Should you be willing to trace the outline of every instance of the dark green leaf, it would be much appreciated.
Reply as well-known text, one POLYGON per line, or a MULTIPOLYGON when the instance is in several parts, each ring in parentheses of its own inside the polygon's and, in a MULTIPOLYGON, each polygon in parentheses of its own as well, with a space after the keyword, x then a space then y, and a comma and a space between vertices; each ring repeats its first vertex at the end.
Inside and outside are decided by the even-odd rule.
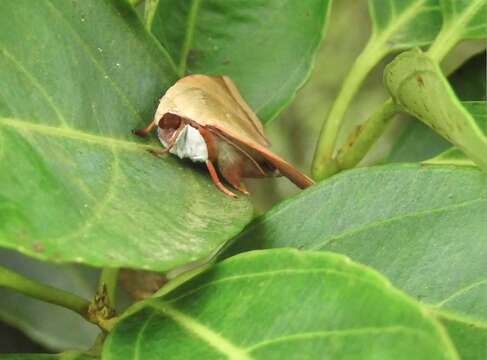
POLYGON ((290 102, 297 90, 304 82, 310 71, 311 65, 322 38, 330 6, 330 0, 309 0, 305 1, 285 0, 177 0, 160 0, 151 24, 152 32, 168 50, 178 67, 180 76, 186 73, 199 73, 228 75, 237 83, 244 97, 263 121, 271 120, 290 102))
POLYGON ((465 319, 456 315, 448 314, 441 311, 436 314, 438 318, 446 328, 455 346, 459 352, 462 360, 472 360, 485 359, 487 354, 486 348, 487 334, 487 327, 485 322, 477 322, 469 318, 465 319))
POLYGON ((456 353, 438 323, 419 305, 392 287, 382 276, 337 254, 299 251, 287 249, 246 253, 227 260, 163 297, 150 300, 119 322, 107 338, 103 351, 103 359, 219 359, 351 359, 457 359, 456 353))
POLYGON ((251 206, 245 196, 237 200, 230 199, 214 188, 205 172, 197 171, 194 166, 171 157, 159 159, 146 152, 147 146, 131 134, 131 129, 145 125, 151 119, 157 99, 177 77, 168 55, 146 32, 131 7, 122 1, 108 0, 67 1, 63 0, 1 1, 0 4, 0 208, 0 246, 12 248, 40 259, 59 262, 73 261, 98 266, 141 268, 155 270, 165 270, 209 255, 227 239, 237 233, 251 218, 251 206))
MULTIPOLYGON (((486 300, 486 277, 485 260, 487 253, 485 218, 486 202, 485 175, 475 168, 446 166, 391 165, 382 167, 359 169, 346 172, 316 186, 281 204, 253 222, 242 235, 237 238, 232 252, 238 251, 242 248, 256 248, 291 247, 331 251, 345 254, 382 272, 397 286, 425 303, 460 314, 466 327, 474 327, 478 324, 485 337, 486 300)), ((478 354, 484 348, 475 348, 478 354)))

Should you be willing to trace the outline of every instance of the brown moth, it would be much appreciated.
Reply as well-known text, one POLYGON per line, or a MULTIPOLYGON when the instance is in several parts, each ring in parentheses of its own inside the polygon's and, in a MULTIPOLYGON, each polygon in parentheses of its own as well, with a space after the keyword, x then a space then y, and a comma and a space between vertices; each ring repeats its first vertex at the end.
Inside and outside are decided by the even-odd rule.
POLYGON ((220 180, 219 174, 236 189, 248 195, 245 185, 241 182, 241 178, 254 178, 283 175, 287 177, 300 188, 305 188, 313 184, 313 180, 308 177, 283 159, 274 154, 268 149, 269 143, 265 137, 263 127, 260 121, 242 97, 233 81, 227 76, 211 76, 195 74, 179 79, 162 97, 153 119, 146 128, 133 130, 136 135, 145 136, 155 127, 158 137, 165 149, 154 153, 158 155, 169 152, 181 158, 188 158, 195 162, 205 162, 214 185, 228 196, 236 197, 234 193, 227 189, 220 180))

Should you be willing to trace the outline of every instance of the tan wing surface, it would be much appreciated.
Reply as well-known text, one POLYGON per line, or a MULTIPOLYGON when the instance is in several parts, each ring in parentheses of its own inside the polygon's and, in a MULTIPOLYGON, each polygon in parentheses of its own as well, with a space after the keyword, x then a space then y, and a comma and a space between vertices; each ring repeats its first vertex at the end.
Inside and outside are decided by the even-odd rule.
POLYGON ((203 75, 190 75, 179 80, 168 90, 161 100, 154 119, 156 123, 164 114, 169 112, 184 118, 189 119, 203 126, 216 126, 224 132, 231 131, 238 134, 247 141, 259 144, 263 146, 269 146, 264 134, 262 124, 241 96, 233 82, 228 77, 214 77, 203 75))

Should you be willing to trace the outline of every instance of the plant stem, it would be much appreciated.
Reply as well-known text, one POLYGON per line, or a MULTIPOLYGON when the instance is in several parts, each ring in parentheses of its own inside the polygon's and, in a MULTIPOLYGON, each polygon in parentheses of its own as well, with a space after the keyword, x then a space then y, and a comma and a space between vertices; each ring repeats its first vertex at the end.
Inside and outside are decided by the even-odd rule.
POLYGON ((337 161, 338 168, 343 169, 351 168, 357 165, 367 153, 376 140, 383 132, 389 123, 389 121, 399 112, 400 107, 391 100, 393 99, 388 99, 377 111, 372 114, 366 122, 356 127, 356 131, 351 134, 342 148, 338 152, 336 161, 337 161))
MULTIPOLYGON (((392 100, 388 99, 364 124, 360 128, 360 132, 353 135, 353 140, 352 144, 346 145, 340 150, 334 165, 337 170, 350 168, 358 164, 381 135, 392 117, 401 110, 392 106, 392 100)), ((427 55, 435 62, 440 63, 460 39, 459 35, 473 15, 478 10, 481 5, 482 1, 476 1, 456 21, 445 24, 433 43, 427 51, 427 55)))
POLYGON ((28 278, 22 275, 3 267, 0 267, 0 287, 7 288, 37 299, 67 308, 79 314, 86 319, 87 317, 87 312, 90 302, 87 300, 78 296, 60 289, 49 286, 28 278))
POLYGON ((104 268, 101 272, 100 277, 98 282, 98 286, 99 292, 105 285, 108 298, 109 304, 112 308, 115 308, 116 291, 118 280, 119 268, 104 268))
POLYGON ((368 73, 387 52, 381 41, 378 41, 373 35, 362 52, 355 61, 342 86, 338 95, 333 104, 321 130, 313 161, 312 172, 314 178, 320 180, 335 173, 337 169, 336 164, 333 157, 337 138, 345 114, 350 102, 368 73))

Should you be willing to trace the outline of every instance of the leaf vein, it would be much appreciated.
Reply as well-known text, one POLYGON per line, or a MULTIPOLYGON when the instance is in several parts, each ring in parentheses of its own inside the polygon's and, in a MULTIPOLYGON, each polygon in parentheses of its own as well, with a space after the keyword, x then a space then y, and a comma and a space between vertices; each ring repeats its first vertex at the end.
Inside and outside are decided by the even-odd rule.
POLYGON ((12 53, 9 52, 3 44, 1 44, 1 49, 0 53, 2 53, 6 59, 8 59, 18 70, 39 92, 46 100, 49 105, 55 113, 59 121, 64 127, 68 126, 66 120, 59 109, 56 105, 53 99, 42 85, 15 57, 12 53))
POLYGON ((133 150, 138 151, 142 149, 150 149, 154 148, 153 146, 125 140, 83 132, 79 130, 71 128, 63 128, 40 124, 32 123, 28 121, 22 121, 18 119, 5 117, 0 117, 0 126, 5 126, 29 132, 34 132, 38 133, 81 141, 85 142, 94 143, 105 146, 113 146, 123 148, 129 150, 133 150))
POLYGON ((251 360, 252 358, 247 354, 245 350, 238 347, 213 330, 189 316, 166 304, 150 303, 150 306, 159 313, 170 318, 182 327, 200 338, 213 348, 225 355, 230 359, 235 360, 251 360))
POLYGON ((366 230, 405 219, 408 218, 413 218, 421 216, 428 215, 440 212, 444 212, 460 208, 465 207, 479 203, 485 203, 485 198, 479 199, 471 200, 447 206, 435 208, 413 213, 407 213, 392 217, 375 221, 350 229, 348 229, 332 237, 325 240, 310 248, 310 250, 317 250, 327 245, 328 243, 343 239, 350 235, 359 233, 366 230))
POLYGON ((274 338, 254 344, 246 349, 249 353, 267 346, 287 341, 293 341, 306 340, 314 337, 323 338, 329 337, 364 336, 373 334, 390 333, 410 333, 424 337, 431 337, 426 332, 421 330, 397 325, 399 326, 387 326, 382 328, 376 327, 366 327, 341 330, 330 330, 311 332, 304 332, 304 333, 288 335, 274 338))
POLYGON ((208 282, 200 286, 194 288, 177 297, 167 299, 165 302, 170 304, 204 289, 219 284, 260 277, 268 277, 270 278, 281 275, 285 276, 292 275, 299 275, 320 274, 341 276, 348 279, 374 286, 377 286, 376 282, 344 272, 335 270, 327 269, 283 269, 281 270, 260 272, 226 277, 216 280, 208 282))
POLYGON ((437 307, 441 307, 442 306, 456 297, 457 297, 464 294, 469 291, 477 287, 487 283, 487 279, 482 279, 480 280, 475 282, 457 290, 443 300, 433 306, 437 307))
POLYGON ((81 36, 75 29, 70 22, 66 20, 62 12, 56 7, 52 4, 51 0, 45 0, 49 5, 53 11, 67 26, 71 31, 75 38, 87 54, 87 58, 91 60, 95 67, 104 77, 112 87, 130 112, 136 116, 140 121, 140 122, 144 122, 144 120, 140 113, 138 112, 129 99, 96 58, 94 54, 86 42, 81 36))
POLYGON ((187 25, 187 29, 181 51, 181 57, 179 67, 179 76, 182 77, 185 75, 187 68, 187 64, 190 48, 193 41, 194 33, 196 25, 196 18, 199 8, 200 4, 200 0, 192 0, 190 5, 190 9, 188 15, 187 25))

